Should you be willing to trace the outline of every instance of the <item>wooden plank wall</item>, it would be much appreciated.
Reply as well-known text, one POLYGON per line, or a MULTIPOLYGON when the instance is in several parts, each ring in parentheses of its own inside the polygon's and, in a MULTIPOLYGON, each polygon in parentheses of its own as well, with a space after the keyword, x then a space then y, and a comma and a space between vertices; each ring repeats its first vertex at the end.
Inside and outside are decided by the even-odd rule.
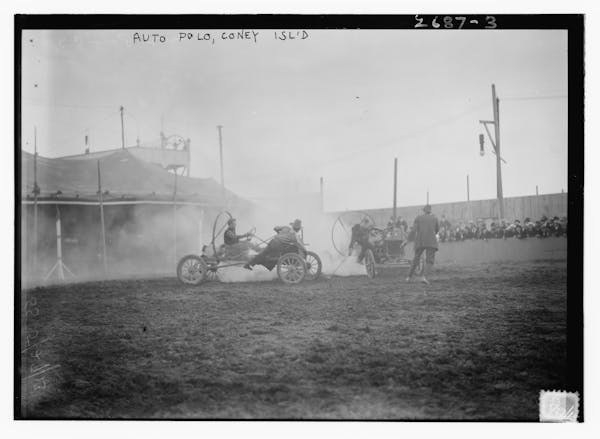
MULTIPOLYGON (((518 218, 521 222, 528 217, 535 221, 545 215, 549 217, 556 216, 560 217, 567 216, 568 202, 568 193, 555 193, 535 196, 508 197, 504 199, 505 219, 511 222, 518 218)), ((448 203, 432 204, 433 213, 440 218, 443 214, 452 222, 456 222, 490 218, 495 219, 497 215, 497 200, 492 198, 487 200, 479 200, 448 203)), ((363 210, 375 220, 377 225, 381 226, 387 223, 392 214, 392 208, 363 210)), ((410 222, 422 212, 422 205, 420 206, 406 206, 397 208, 398 215, 403 217, 410 222)))

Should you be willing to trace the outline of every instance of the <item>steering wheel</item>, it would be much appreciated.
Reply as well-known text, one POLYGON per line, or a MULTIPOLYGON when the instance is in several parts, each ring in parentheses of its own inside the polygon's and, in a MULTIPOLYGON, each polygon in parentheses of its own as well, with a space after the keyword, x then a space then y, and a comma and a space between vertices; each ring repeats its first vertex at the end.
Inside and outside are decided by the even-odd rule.
POLYGON ((253 226, 246 234, 246 239, 249 240, 253 237, 256 231, 256 227, 253 226))
POLYGON ((352 233, 352 227, 357 224, 361 223, 364 219, 368 219, 370 224, 374 225, 375 223, 372 217, 365 212, 357 211, 355 212, 345 212, 339 215, 332 226, 331 234, 331 238, 334 249, 342 256, 347 256, 347 249, 351 239, 352 233))

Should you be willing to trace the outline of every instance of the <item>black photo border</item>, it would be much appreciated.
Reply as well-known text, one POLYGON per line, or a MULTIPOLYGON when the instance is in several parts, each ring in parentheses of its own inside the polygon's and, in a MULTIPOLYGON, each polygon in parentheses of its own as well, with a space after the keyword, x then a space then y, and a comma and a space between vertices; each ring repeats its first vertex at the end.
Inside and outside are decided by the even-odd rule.
MULTIPOLYGON (((21 412, 21 232, 21 93, 22 30, 42 29, 258 29, 411 29, 417 32, 415 15, 249 15, 70 15, 66 14, 48 15, 16 15, 14 17, 14 97, 15 160, 14 213, 15 217, 14 270, 14 419, 20 420, 33 418, 24 418, 21 412)), ((482 29, 488 15, 495 17, 496 28, 488 31, 516 29, 562 29, 568 31, 568 209, 569 231, 567 247, 567 384, 567 391, 580 393, 579 422, 584 421, 583 361, 584 357, 583 304, 583 250, 584 228, 583 220, 584 170, 584 14, 447 14, 439 13, 436 17, 453 16, 464 16, 478 19, 482 26, 463 29, 482 29)), ((430 26, 424 30, 439 32, 460 32, 460 29, 446 29, 442 26, 434 30, 430 26)), ((431 23, 436 14, 418 15, 427 23, 431 23)), ((155 420, 148 418, 141 418, 137 420, 155 420)), ((87 418, 72 418, 80 421, 87 418)), ((505 419, 511 423, 517 420, 505 419)), ((160 420, 177 420, 168 418, 160 420)))

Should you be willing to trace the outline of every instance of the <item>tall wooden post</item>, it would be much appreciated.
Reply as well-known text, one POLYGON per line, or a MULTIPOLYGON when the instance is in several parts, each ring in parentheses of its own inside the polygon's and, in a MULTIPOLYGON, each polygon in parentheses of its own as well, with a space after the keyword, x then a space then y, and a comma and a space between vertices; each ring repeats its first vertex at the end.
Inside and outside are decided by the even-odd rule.
POLYGON ((176 203, 177 189, 177 171, 175 168, 174 173, 174 181, 173 204, 173 259, 176 265, 177 263, 177 207, 176 203))
POLYGON ((98 159, 97 164, 98 186, 98 195, 100 211, 101 232, 103 261, 104 275, 106 276, 108 273, 107 255, 106 244, 105 221, 103 205, 103 198, 101 182, 100 162, 98 159))
POLYGON ((534 217, 541 217, 540 212, 541 211, 540 206, 539 189, 537 184, 536 187, 536 195, 534 204, 535 206, 535 213, 532 212, 531 215, 532 219, 534 217))
POLYGON ((121 123, 122 145, 122 149, 126 148, 125 147, 124 134, 124 121, 123 117, 124 107, 122 106, 120 106, 120 115, 121 123))
MULTIPOLYGON (((496 95, 495 85, 492 83, 492 93, 493 119, 492 121, 486 120, 481 120, 479 121, 484 127, 487 133, 493 148, 493 151, 496 156, 497 184, 498 217, 500 220, 504 219, 504 208, 502 183, 501 162, 507 163, 501 156, 500 141, 500 131, 499 108, 499 100, 496 95), (494 137, 493 139, 488 127, 489 124, 494 125, 494 137)), ((484 156, 483 142, 483 138, 480 134, 480 154, 484 156)))
POLYGON ((393 193, 393 215, 394 221, 395 221, 397 214, 397 163, 398 161, 396 157, 394 160, 394 177, 393 182, 394 180, 393 193))
POLYGON ((219 145, 220 167, 220 175, 221 179, 222 195, 223 199, 225 199, 225 194, 224 173, 223 154, 222 133, 222 124, 217 126, 219 138, 219 145))
POLYGON ((469 177, 468 173, 466 178, 467 190, 467 200, 468 214, 468 218, 466 219, 472 219, 471 207, 470 198, 470 184, 469 177))
POLYGON ((37 148, 37 129, 38 128, 34 127, 34 146, 33 173, 34 177, 33 192, 34 199, 33 214, 33 256, 32 267, 33 275, 37 277, 38 251, 38 197, 40 190, 37 181, 37 155, 38 157, 37 148))
POLYGON ((499 118, 499 100, 496 95, 495 85, 492 83, 492 97, 494 121, 495 137, 496 166, 497 172, 497 196, 499 207, 499 218, 500 220, 504 218, 503 191, 502 186, 501 163, 500 133, 499 118))
POLYGON ((74 277, 74 275, 68 268, 64 263, 62 259, 62 246, 61 225, 60 210, 57 203, 56 206, 56 239, 57 237, 56 247, 57 261, 50 271, 49 271, 44 280, 47 280, 56 270, 57 276, 59 281, 65 281, 65 271, 72 277, 74 277))
POLYGON ((470 203, 470 188, 469 175, 467 174, 466 178, 467 196, 467 202, 470 203))

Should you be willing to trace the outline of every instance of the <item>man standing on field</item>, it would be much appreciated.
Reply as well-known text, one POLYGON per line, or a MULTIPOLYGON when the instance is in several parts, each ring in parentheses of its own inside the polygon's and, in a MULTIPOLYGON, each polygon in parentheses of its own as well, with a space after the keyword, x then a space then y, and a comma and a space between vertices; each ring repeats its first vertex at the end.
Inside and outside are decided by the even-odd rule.
POLYGON ((438 244, 436 235, 439 231, 439 226, 438 219, 431 212, 431 206, 427 205, 423 208, 424 214, 418 216, 415 220, 413 229, 415 234, 414 243, 415 254, 409 274, 406 281, 411 281, 424 251, 426 254, 426 262, 423 274, 420 279, 422 283, 429 283, 425 276, 431 272, 434 262, 435 253, 438 249, 438 244))

